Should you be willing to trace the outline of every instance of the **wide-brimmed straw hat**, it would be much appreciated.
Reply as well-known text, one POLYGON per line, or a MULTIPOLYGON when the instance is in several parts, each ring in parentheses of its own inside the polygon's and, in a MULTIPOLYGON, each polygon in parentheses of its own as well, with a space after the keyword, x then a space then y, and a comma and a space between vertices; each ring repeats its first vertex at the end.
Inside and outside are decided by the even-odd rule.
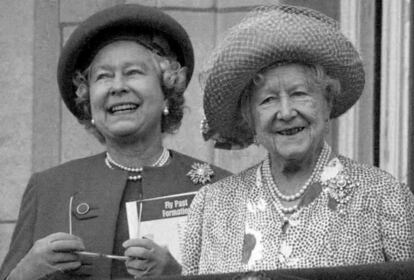
POLYGON ((212 139, 216 141, 216 147, 223 148, 243 148, 253 143, 253 133, 242 120, 239 103, 241 94, 257 72, 271 65, 279 63, 301 63, 309 65, 318 64, 322 66, 329 76, 339 80, 341 89, 333 98, 333 106, 330 117, 335 118, 347 111, 358 99, 362 93, 364 87, 365 77, 362 61, 357 51, 350 41, 341 33, 338 23, 331 18, 319 12, 307 8, 294 6, 279 5, 258 8, 250 13, 241 23, 230 29, 222 44, 215 50, 200 75, 200 79, 204 92, 204 103, 205 119, 202 126, 203 135, 205 139, 212 139))
POLYGON ((79 119, 84 119, 83 113, 78 108, 75 103, 76 95, 76 89, 73 83, 74 74, 78 71, 83 71, 91 62, 99 49, 101 49, 104 45, 119 39, 132 39, 137 38, 137 42, 145 36, 145 41, 152 40, 147 38, 154 35, 154 42, 162 53, 168 55, 172 52, 181 65, 187 67, 187 85, 190 80, 193 72, 194 64, 194 54, 192 45, 188 35, 184 29, 175 19, 158 9, 153 7, 143 6, 136 4, 127 4, 123 5, 117 5, 94 14, 81 23, 74 31, 68 39, 63 48, 59 60, 57 72, 57 78, 60 91, 62 97, 69 110, 79 119))

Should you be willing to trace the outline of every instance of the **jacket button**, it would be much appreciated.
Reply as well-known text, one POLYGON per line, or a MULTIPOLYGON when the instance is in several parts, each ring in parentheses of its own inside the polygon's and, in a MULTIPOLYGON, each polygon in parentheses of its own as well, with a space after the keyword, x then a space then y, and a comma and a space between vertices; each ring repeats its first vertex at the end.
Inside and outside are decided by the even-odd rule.
POLYGON ((79 215, 83 215, 87 213, 90 209, 89 205, 86 203, 81 203, 76 207, 76 211, 79 215))

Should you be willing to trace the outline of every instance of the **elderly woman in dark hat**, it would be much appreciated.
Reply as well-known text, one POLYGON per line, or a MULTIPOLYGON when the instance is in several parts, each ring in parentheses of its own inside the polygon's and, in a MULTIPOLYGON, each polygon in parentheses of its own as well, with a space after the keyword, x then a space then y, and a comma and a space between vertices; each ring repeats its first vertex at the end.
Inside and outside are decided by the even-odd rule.
POLYGON ((254 143, 262 145, 268 152, 268 156, 260 163, 238 174, 202 188, 194 199, 188 218, 183 266, 185 274, 199 274, 240 271, 349 265, 404 260, 414 258, 414 197, 406 185, 402 184, 389 174, 377 168, 359 163, 334 153, 324 139, 330 120, 341 115, 357 101, 364 88, 364 70, 360 56, 348 39, 340 31, 337 22, 321 13, 301 7, 272 6, 258 8, 232 29, 214 53, 202 75, 204 86, 204 106, 206 117, 203 129, 204 136, 215 140, 217 146, 242 148, 254 143))
POLYGON ((58 67, 58 81, 61 95, 68 108, 105 146, 107 151, 98 155, 69 162, 54 168, 33 175, 23 197, 20 213, 8 254, 1 269, 0 279, 118 279, 165 274, 179 274, 182 268, 166 248, 148 238, 129 238, 126 205, 129 201, 196 191, 202 184, 227 176, 227 172, 166 148, 162 145, 162 133, 174 132, 179 127, 183 115, 184 91, 192 75, 194 61, 192 45, 186 32, 174 19, 157 9, 133 4, 116 6, 93 15, 81 24, 72 34, 63 48, 58 67))

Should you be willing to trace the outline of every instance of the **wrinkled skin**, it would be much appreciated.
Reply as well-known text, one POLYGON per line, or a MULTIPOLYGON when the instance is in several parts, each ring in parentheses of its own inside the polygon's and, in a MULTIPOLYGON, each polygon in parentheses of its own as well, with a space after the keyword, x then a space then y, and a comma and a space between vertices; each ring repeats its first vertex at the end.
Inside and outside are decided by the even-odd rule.
POLYGON ((123 245, 126 249, 124 254, 130 258, 126 262, 127 271, 136 278, 147 276, 169 275, 180 274, 182 268, 169 252, 167 248, 158 245, 150 239, 144 238, 137 238, 135 239, 130 239, 123 243, 123 245))
POLYGON ((30 250, 11 273, 7 279, 10 280, 28 280, 39 279, 45 276, 59 271, 63 272, 77 269, 82 265, 78 254, 74 253, 77 251, 81 251, 85 249, 83 242, 79 237, 65 233, 54 233, 36 241, 30 250))

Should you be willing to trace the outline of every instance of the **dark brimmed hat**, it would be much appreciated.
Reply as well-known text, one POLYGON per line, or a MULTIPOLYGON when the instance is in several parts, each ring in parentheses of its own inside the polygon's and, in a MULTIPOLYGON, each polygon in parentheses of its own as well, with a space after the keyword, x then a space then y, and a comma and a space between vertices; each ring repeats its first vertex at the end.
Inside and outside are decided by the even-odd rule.
POLYGON ((319 12, 303 7, 281 5, 277 6, 260 7, 253 11, 239 24, 231 29, 220 46, 214 52, 201 73, 200 78, 204 92, 204 109, 206 118, 202 126, 202 132, 205 139, 212 139, 216 141, 216 147, 223 148, 243 148, 253 143, 253 133, 242 120, 239 103, 241 94, 249 84, 257 72, 276 63, 301 63, 309 65, 321 65, 330 77, 339 80, 341 89, 333 98, 333 106, 330 117, 335 118, 347 111, 358 99, 362 93, 365 81, 365 74, 361 58, 353 45, 342 33, 337 22, 331 18, 319 12))
POLYGON ((78 71, 84 71, 89 65, 98 51, 105 45, 118 39, 131 39, 151 36, 156 35, 155 38, 162 38, 169 43, 167 47, 162 41, 158 46, 161 52, 173 53, 181 65, 187 67, 187 85, 189 82, 193 73, 194 63, 194 54, 192 45, 188 35, 182 26, 174 19, 159 9, 151 7, 134 4, 127 4, 123 5, 117 5, 94 14, 81 23, 73 32, 63 47, 58 64, 57 77, 59 87, 61 95, 68 109, 79 119, 83 119, 84 117, 77 107, 75 101, 76 97, 76 88, 73 83, 74 74, 78 71), (163 49, 165 46, 167 50, 163 49))

